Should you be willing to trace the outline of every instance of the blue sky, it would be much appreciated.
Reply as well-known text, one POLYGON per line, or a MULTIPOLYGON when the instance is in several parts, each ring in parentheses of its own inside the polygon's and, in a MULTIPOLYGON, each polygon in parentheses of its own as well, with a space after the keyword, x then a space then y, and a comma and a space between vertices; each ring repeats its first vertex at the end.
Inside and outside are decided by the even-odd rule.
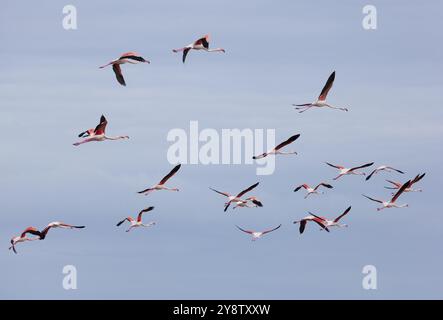
POLYGON ((65 31, 62 27, 64 2, 52 1, 30 5, 6 0, 0 13, 0 67, 0 133, 2 137, 0 222, 1 299, 308 299, 443 298, 442 217, 436 190, 441 183, 442 85, 441 23, 442 4, 436 0, 418 4, 409 1, 343 1, 333 4, 329 1, 170 1, 158 3, 97 1, 70 1, 78 10, 78 30, 65 31), (257 177, 253 165, 185 165, 171 183, 181 188, 179 193, 160 192, 144 197, 135 192, 155 182, 173 167, 166 159, 168 131, 175 128, 189 129, 189 120, 198 120, 200 128, 244 128, 275 129, 277 141, 301 132, 294 146, 300 155, 277 158, 275 174, 257 177), (345 177, 323 196, 304 200, 302 194, 291 192, 296 184, 332 179, 336 173, 324 161, 352 166, 371 161, 395 166, 407 172, 405 176, 379 175, 366 182, 360 177, 345 177), (377 212, 375 204, 362 197, 362 193, 384 198, 389 194, 383 189, 385 177, 405 180, 421 172, 428 173, 421 183, 426 192, 405 195, 400 199, 411 207, 377 212), (207 187, 234 192, 260 180, 255 194, 263 200, 264 208, 223 213, 223 199, 207 187), (83 230, 52 230, 46 240, 18 245, 18 256, 7 250, 10 238, 31 224, 41 228, 53 220, 88 226, 83 230), (352 210, 345 220, 351 227, 325 233, 310 225, 301 237, 292 222, 306 215, 308 210, 333 218, 350 205, 352 210), (314 100, 331 71, 336 70, 336 80, 328 98, 331 103, 350 107, 348 113, 320 110, 297 114, 290 104, 314 100), (129 134, 130 141, 106 142, 73 147, 79 132, 95 125, 102 113, 109 119, 108 134, 129 134), (149 65, 123 66, 127 87, 119 87, 110 69, 101 70, 97 67, 132 49, 153 62, 149 65), (149 217, 159 223, 153 228, 126 233, 115 225, 120 219, 150 205, 157 207, 149 217), (212 47, 225 47, 226 54, 191 52, 185 65, 171 49, 187 44, 205 33, 212 33, 212 47), (282 228, 255 243, 235 228, 236 223, 246 228, 263 229, 282 223, 282 228), (378 7, 378 30, 370 31, 362 29, 362 7, 368 3, 378 7), (378 267, 378 290, 362 290, 362 267, 370 263, 378 267), (78 290, 63 290, 63 265, 77 266, 78 290))

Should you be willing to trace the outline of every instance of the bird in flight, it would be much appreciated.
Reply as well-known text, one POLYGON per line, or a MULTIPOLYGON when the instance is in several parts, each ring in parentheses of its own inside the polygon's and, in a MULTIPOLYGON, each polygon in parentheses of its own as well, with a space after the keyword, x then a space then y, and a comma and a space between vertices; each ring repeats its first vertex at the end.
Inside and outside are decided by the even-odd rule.
POLYGON ((381 165, 383 166, 380 166, 375 169, 366 177, 366 181, 368 181, 374 174, 378 174, 380 171, 384 171, 389 172, 395 171, 399 173, 404 174, 404 172, 400 170, 394 168, 386 165, 381 165))
POLYGON ((293 104, 293 106, 297 107, 294 109, 300 110, 299 113, 302 113, 308 110, 313 107, 319 107, 317 108, 326 107, 344 111, 348 111, 348 109, 346 108, 336 107, 326 103, 326 98, 328 94, 328 93, 332 86, 335 79, 335 70, 329 77, 319 96, 316 101, 312 102, 313 103, 297 104, 293 104))
POLYGON ((123 64, 128 63, 132 64, 143 63, 150 63, 150 61, 146 60, 136 52, 129 52, 122 54, 119 58, 112 61, 105 65, 98 67, 100 68, 104 68, 110 65, 112 65, 113 70, 115 74, 117 80, 122 86, 126 86, 126 83, 122 73, 120 65, 123 64))
POLYGON ((294 151, 290 152, 284 152, 279 150, 289 144, 290 144, 299 138, 300 134, 297 134, 290 137, 290 138, 283 142, 278 145, 272 149, 262 154, 257 156, 253 156, 253 159, 260 159, 272 154, 276 155, 277 154, 296 154, 298 153, 294 151))
POLYGON ((389 208, 401 208, 408 207, 408 204, 398 205, 396 202, 399 197, 405 190, 407 188, 410 186, 411 180, 409 180, 401 186, 399 190, 394 195, 391 200, 387 201, 380 200, 378 199, 372 198, 363 194, 363 196, 375 202, 382 204, 382 208, 377 208, 377 211, 384 210, 382 209, 389 208))
POLYGON ((294 224, 300 223, 299 231, 301 235, 304 232, 306 225, 308 221, 312 221, 318 224, 321 228, 321 230, 326 230, 328 233, 330 227, 348 227, 348 225, 346 224, 340 224, 339 221, 347 214, 348 214, 351 209, 350 205, 343 213, 333 220, 330 220, 324 217, 321 217, 316 215, 311 212, 309 212, 310 215, 298 221, 294 221, 294 224))
POLYGON ((149 227, 155 225, 156 223, 152 221, 147 224, 143 224, 142 221, 142 217, 143 213, 148 212, 154 209, 153 205, 149 207, 144 209, 140 211, 135 221, 132 217, 128 217, 124 219, 117 223, 117 226, 119 226, 125 222, 126 221, 128 221, 130 223, 130 227, 125 231, 128 232, 132 230, 132 228, 143 227, 149 227))
POLYGON ((342 166, 336 165, 326 162, 326 164, 337 169, 339 169, 339 175, 332 180, 336 180, 345 175, 352 175, 350 174, 357 175, 361 175, 365 176, 366 175, 364 172, 360 172, 357 170, 363 168, 367 167, 372 166, 374 162, 369 163, 359 166, 351 168, 346 168, 342 166))
POLYGON ((169 179, 177 173, 181 166, 181 164, 178 164, 164 177, 162 179, 159 183, 153 186, 138 192, 139 194, 143 194, 147 195, 152 192, 156 190, 158 190, 179 191, 179 189, 177 188, 169 188, 164 185, 169 179))
POLYGON ((281 226, 281 224, 276 227, 268 230, 262 231, 258 231, 246 230, 238 226, 236 226, 238 229, 242 231, 251 235, 252 237, 252 241, 258 240, 259 239, 264 235, 268 233, 272 232, 280 228, 281 226))
POLYGON ((174 53, 181 52, 183 52, 182 60, 184 64, 186 59, 186 58, 190 50, 203 50, 207 52, 221 52, 225 53, 225 50, 222 48, 209 49, 209 47, 210 35, 208 34, 186 46, 182 48, 174 49, 173 50, 174 53))
POLYGON ((36 236, 40 236, 40 232, 34 227, 28 227, 22 232, 20 236, 13 237, 10 241, 11 245, 9 248, 10 251, 12 249, 15 254, 17 254, 16 248, 15 246, 19 243, 23 242, 30 241, 38 240, 40 238, 34 237, 32 238, 27 236, 28 233, 36 236))
MULTIPOLYGON (((415 189, 414 190, 413 185, 418 182, 424 177, 426 173, 422 174, 418 174, 414 179, 412 179, 410 184, 404 191, 405 193, 410 192, 422 192, 423 190, 419 188, 420 189, 415 189)), ((384 187, 387 189, 396 190, 400 189, 402 185, 401 183, 389 180, 385 180, 388 182, 392 184, 394 186, 392 187, 384 187)))
POLYGON ((323 187, 331 189, 333 186, 324 182, 322 182, 313 188, 311 187, 307 184, 303 184, 295 188, 294 191, 295 192, 299 191, 302 188, 304 188, 307 192, 306 196, 304 198, 306 199, 309 195, 314 194, 319 194, 319 192, 317 191, 319 187, 323 187))
POLYGON ((77 146, 78 146, 82 144, 94 141, 116 140, 125 139, 129 139, 129 137, 127 136, 120 136, 112 137, 106 136, 105 132, 107 124, 108 123, 103 114, 100 119, 100 123, 93 129, 89 129, 79 134, 78 137, 83 138, 84 138, 84 140, 77 142, 72 145, 77 146))
POLYGON ((256 197, 254 196, 250 196, 252 197, 249 197, 244 200, 239 201, 235 202, 235 206, 232 208, 234 209, 238 207, 245 207, 250 208, 259 207, 263 207, 263 205, 261 201, 256 197))
MULTIPOLYGON (((225 204, 224 212, 226 212, 232 202, 238 206, 243 206, 240 204, 244 204, 246 200, 241 199, 242 196, 248 192, 249 192, 259 185, 259 181, 246 189, 242 191, 235 196, 225 192, 222 192, 212 188, 208 188, 213 191, 218 193, 228 198, 228 200, 225 204)), ((260 201, 255 200, 255 204, 258 206, 262 206, 260 201)), ((252 202, 254 200, 250 198, 252 202)))

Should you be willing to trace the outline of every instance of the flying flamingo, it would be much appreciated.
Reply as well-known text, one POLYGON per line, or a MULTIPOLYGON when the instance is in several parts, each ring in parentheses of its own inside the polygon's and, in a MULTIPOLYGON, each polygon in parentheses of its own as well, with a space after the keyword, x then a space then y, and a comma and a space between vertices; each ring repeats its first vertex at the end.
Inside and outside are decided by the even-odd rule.
POLYGON ((293 223, 295 224, 299 223, 300 224, 299 229, 300 234, 302 234, 304 232, 307 222, 310 221, 317 223, 320 227, 324 229, 328 232, 329 232, 329 230, 323 223, 323 219, 317 217, 313 215, 308 215, 310 216, 307 216, 298 221, 294 221, 293 223))
POLYGON ((180 168, 181 166, 181 164, 179 164, 173 168, 159 183, 151 187, 144 190, 138 192, 139 194, 143 194, 147 195, 153 191, 158 190, 164 190, 175 191, 179 191, 179 189, 177 188, 169 188, 163 185, 174 175, 175 175, 180 168))
POLYGON ((306 199, 309 195, 314 194, 319 194, 319 191, 318 193, 317 189, 322 186, 330 189, 334 187, 333 186, 329 184, 322 182, 323 183, 319 183, 315 188, 313 188, 306 184, 303 184, 295 188, 294 191, 295 192, 299 191, 302 188, 304 188, 307 192, 306 196, 304 198, 306 199))
POLYGON ((241 227, 237 226, 236 227, 240 230, 251 235, 252 237, 252 241, 258 240, 260 238, 264 235, 268 233, 272 232, 280 228, 281 227, 281 223, 280 225, 272 229, 267 230, 263 231, 255 231, 242 229, 241 227))
POLYGON ((389 208, 399 208, 408 207, 408 204, 400 205, 396 205, 396 201, 399 197, 405 190, 407 188, 410 186, 411 180, 409 180, 401 186, 401 187, 397 192, 392 198, 391 200, 387 201, 380 200, 372 198, 363 194, 363 196, 375 202, 381 203, 384 206, 380 208, 377 208, 377 211, 384 210, 382 209, 389 208))
MULTIPOLYGON (((410 192, 421 192, 424 190, 420 189, 413 189, 412 186, 419 181, 424 177, 426 173, 422 174, 418 174, 414 179, 412 179, 410 184, 404 191, 405 193, 410 192)), ((395 186, 393 187, 384 187, 387 189, 396 190, 400 189, 402 185, 401 183, 388 180, 385 180, 395 186)))
POLYGON ((70 225, 62 222, 56 221, 48 224, 39 234, 40 240, 44 240, 45 239, 48 232, 51 228, 55 228, 72 229, 82 229, 86 227, 84 226, 82 226, 70 225))
POLYGON ((243 202, 246 200, 242 200, 241 197, 248 192, 252 190, 256 187, 258 186, 259 182, 257 182, 246 189, 242 191, 235 196, 232 195, 228 193, 219 191, 212 188, 208 188, 228 198, 228 202, 225 203, 224 213, 225 212, 226 212, 231 203, 234 203, 238 205, 238 204, 243 202))
POLYGON ((327 103, 326 104, 326 99, 327 95, 333 84, 335 77, 335 70, 329 77, 319 96, 317 100, 311 103, 299 104, 293 104, 299 112, 300 113, 304 112, 313 107, 320 107, 318 108, 325 107, 341 110, 344 111, 348 111, 348 109, 346 108, 342 108, 333 106, 327 103))
POLYGON ((27 241, 32 241, 40 239, 36 237, 34 238, 27 237, 28 232, 29 233, 33 235, 40 236, 40 232, 35 228, 33 227, 29 227, 25 229, 20 236, 13 237, 10 241, 11 245, 9 248, 10 251, 12 249, 15 254, 17 254, 17 252, 15 246, 16 244, 27 241))
POLYGON ((294 151, 290 152, 286 152, 280 151, 280 149, 293 142, 299 138, 300 134, 297 134, 290 137, 290 138, 283 142, 278 145, 272 149, 262 154, 257 156, 253 156, 253 159, 260 159, 272 154, 276 155, 277 154, 296 154, 298 153, 294 151))
POLYGON ((359 172, 356 170, 363 168, 368 167, 373 165, 373 162, 369 163, 359 166, 351 168, 346 168, 342 166, 336 165, 326 162, 326 164, 332 167, 339 169, 339 175, 332 180, 336 180, 345 175, 351 175, 349 174, 357 175, 361 175, 365 176, 366 174, 363 172, 359 172))
POLYGON ((135 220, 131 217, 128 217, 124 219, 117 223, 117 226, 119 226, 125 222, 126 221, 130 222, 130 227, 125 231, 127 232, 131 231, 132 228, 141 227, 149 227, 156 224, 155 222, 150 222, 147 224, 143 224, 142 221, 142 217, 143 213, 148 212, 154 209, 153 205, 149 207, 144 209, 140 211, 137 217, 137 220, 135 220))
POLYGON ((105 65, 98 67, 100 68, 104 68, 107 66, 112 65, 117 80, 121 85, 126 86, 126 84, 123 76, 122 73, 120 65, 123 64, 128 63, 132 64, 143 63, 150 63, 150 61, 146 60, 137 53, 135 52, 129 52, 122 54, 120 58, 114 60, 105 65))
POLYGON ((236 205, 232 208, 234 209, 238 207, 245 207, 250 208, 259 207, 263 207, 263 205, 261 201, 256 197, 254 196, 250 196, 252 197, 249 197, 244 200, 234 202, 235 204, 236 205))
POLYGON ((225 51, 223 48, 209 49, 209 47, 210 35, 208 34, 190 44, 182 48, 177 49, 173 49, 174 54, 175 53, 183 51, 182 61, 185 63, 186 57, 188 53, 191 49, 194 50, 203 50, 207 52, 221 52, 225 53, 225 51))
POLYGON ((125 139, 129 139, 129 137, 127 136, 122 136, 110 137, 106 136, 105 132, 107 124, 108 123, 105 117, 102 115, 100 119, 100 123, 97 125, 95 129, 89 129, 79 134, 80 139, 81 138, 85 138, 83 141, 77 142, 72 145, 77 146, 78 146, 82 144, 94 141, 114 140, 125 139))
POLYGON ((381 165, 383 166, 380 166, 375 169, 366 177, 366 181, 368 181, 372 176, 373 175, 379 173, 380 171, 384 171, 389 172, 395 171, 399 173, 404 174, 404 172, 400 170, 394 168, 386 165, 381 165))

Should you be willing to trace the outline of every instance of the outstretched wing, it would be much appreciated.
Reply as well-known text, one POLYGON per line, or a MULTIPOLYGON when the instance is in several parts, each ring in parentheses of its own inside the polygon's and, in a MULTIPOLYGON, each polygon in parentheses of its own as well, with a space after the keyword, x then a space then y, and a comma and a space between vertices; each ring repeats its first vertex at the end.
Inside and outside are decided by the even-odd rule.
POLYGON ((421 180, 426 174, 427 173, 425 173, 421 175, 417 175, 411 182, 411 186, 421 180))
POLYGON ((334 222, 337 222, 343 217, 351 210, 351 206, 349 206, 343 213, 334 220, 334 222))
POLYGON ((192 49, 190 48, 186 48, 183 50, 183 53, 182 60, 184 64, 189 51, 192 49))
POLYGON ((263 231, 262 234, 266 234, 274 231, 280 228, 281 226, 281 224, 276 227, 268 230, 263 231))
POLYGON ((297 139, 299 138, 300 134, 295 134, 297 135, 294 135, 289 138, 285 141, 276 146, 273 150, 278 150, 289 144, 293 142, 297 139))
POLYGON ((182 164, 179 164, 173 168, 159 183, 159 185, 163 185, 165 183, 180 169, 181 165, 182 164))
POLYGON ((139 222, 143 219, 142 218, 143 213, 148 212, 154 209, 154 206, 150 206, 150 207, 144 209, 140 211, 137 217, 137 221, 139 222))
POLYGON ((100 135, 105 133, 106 127, 108 122, 104 116, 105 115, 101 115, 100 122, 96 127, 94 130, 94 134, 96 135, 100 135))
POLYGON ((246 233, 251 234, 254 232, 250 230, 248 230, 242 229, 242 228, 236 225, 237 228, 242 231, 246 233))
POLYGON ((209 189, 220 194, 225 196, 228 197, 230 196, 230 194, 216 190, 210 187, 209 188, 209 189))
POLYGON ((246 189, 240 192, 237 196, 239 198, 245 194, 246 193, 252 190, 259 185, 259 182, 257 182, 246 189))
POLYGON ((326 162, 325 161, 326 164, 337 169, 344 169, 344 167, 342 166, 336 165, 326 162))
POLYGON ((115 74, 117 80, 121 85, 126 86, 126 84, 124 78, 122 74, 121 68, 119 64, 113 64, 113 70, 115 74))
POLYGON ((203 37, 199 39, 194 42, 194 45, 202 45, 204 48, 209 49, 209 38, 210 38, 209 34, 208 34, 203 37))
POLYGON ((318 184, 315 188, 314 190, 316 190, 321 186, 328 188, 333 188, 333 186, 329 184, 325 183, 321 182, 323 183, 318 184))
POLYGON ((350 171, 351 171, 367 167, 371 166, 375 163, 373 162, 369 163, 367 163, 363 165, 351 168, 350 171))
POLYGON ((391 203, 394 203, 398 198, 404 191, 404 190, 410 186, 411 180, 408 180, 407 182, 402 185, 402 186, 393 197, 391 200, 391 203))
POLYGON ((362 195, 370 200, 380 203, 383 203, 383 201, 376 199, 370 197, 363 194, 362 195))
POLYGON ((368 181, 373 175, 374 174, 377 172, 377 169, 375 169, 366 177, 366 181, 368 181))
POLYGON ((335 79, 335 70, 329 77, 318 98, 318 100, 322 100, 320 101, 326 100, 327 95, 332 86, 335 79))
POLYGON ((126 221, 130 221, 129 222, 133 220, 132 217, 128 217, 124 219, 119 222, 118 222, 116 226, 120 226, 122 224, 126 221))

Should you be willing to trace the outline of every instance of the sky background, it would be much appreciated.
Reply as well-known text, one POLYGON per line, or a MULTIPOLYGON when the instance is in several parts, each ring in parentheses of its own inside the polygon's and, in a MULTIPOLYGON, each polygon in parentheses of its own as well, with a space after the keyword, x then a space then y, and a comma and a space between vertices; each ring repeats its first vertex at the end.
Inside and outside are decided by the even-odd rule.
POLYGON ((441 18, 443 4, 439 1, 337 1, 185 1, 146 2, 142 1, 46 1, 33 4, 5 0, 0 11, 0 100, 1 170, 0 195, 0 299, 443 299, 442 213, 437 193, 443 173, 441 166, 443 125, 441 18), (145 197, 135 192, 156 183, 173 167, 166 159, 168 131, 175 128, 189 129, 189 120, 198 120, 200 128, 275 129, 277 141, 301 132, 301 137, 293 146, 300 154, 277 158, 275 174, 256 177, 254 165, 184 165, 169 185, 180 187, 180 193, 158 192, 145 197), (405 171, 405 176, 383 173, 366 182, 361 176, 349 176, 333 183, 334 188, 321 196, 304 199, 304 192, 292 193, 296 184, 329 181, 337 174, 324 161, 351 166, 373 161, 378 165, 388 164, 405 171), (410 208, 376 211, 377 204, 362 197, 361 193, 380 198, 389 198, 384 178, 405 181, 422 172, 428 173, 420 183, 425 192, 402 195, 399 203, 409 203, 410 208), (82 230, 52 230, 46 240, 19 244, 17 256, 8 250, 9 240, 30 225, 40 228, 55 220, 88 226, 82 230), (260 180, 254 193, 263 201, 264 207, 223 212, 224 199, 207 188, 212 187, 233 193, 260 180), (351 227, 322 232, 310 224, 302 236, 291 222, 305 216, 309 210, 333 219, 351 204, 353 209, 343 221, 351 227), (336 70, 336 80, 328 98, 330 103, 350 108, 350 113, 321 109, 299 114, 290 105, 314 100, 332 70, 336 70), (80 131, 95 126, 102 113, 108 118, 108 135, 129 135, 131 140, 71 146, 80 131), (149 65, 123 65, 127 88, 116 83, 112 70, 97 68, 125 52, 134 50, 153 62, 149 65), (227 54, 190 52, 185 65, 171 49, 185 45, 210 32, 212 47, 224 47, 227 54), (114 225, 121 219, 151 205, 156 209, 144 219, 157 221, 157 226, 128 233, 114 225), (378 30, 369 31, 362 29, 362 7, 369 3, 378 9, 378 30), (78 31, 62 29, 63 8, 67 3, 77 6, 78 31), (362 289, 362 267, 369 264, 377 267, 378 290, 362 289), (282 228, 255 242, 235 228, 236 224, 248 229, 265 229, 282 223, 282 228), (77 267, 78 290, 64 290, 62 269, 66 264, 77 267))

